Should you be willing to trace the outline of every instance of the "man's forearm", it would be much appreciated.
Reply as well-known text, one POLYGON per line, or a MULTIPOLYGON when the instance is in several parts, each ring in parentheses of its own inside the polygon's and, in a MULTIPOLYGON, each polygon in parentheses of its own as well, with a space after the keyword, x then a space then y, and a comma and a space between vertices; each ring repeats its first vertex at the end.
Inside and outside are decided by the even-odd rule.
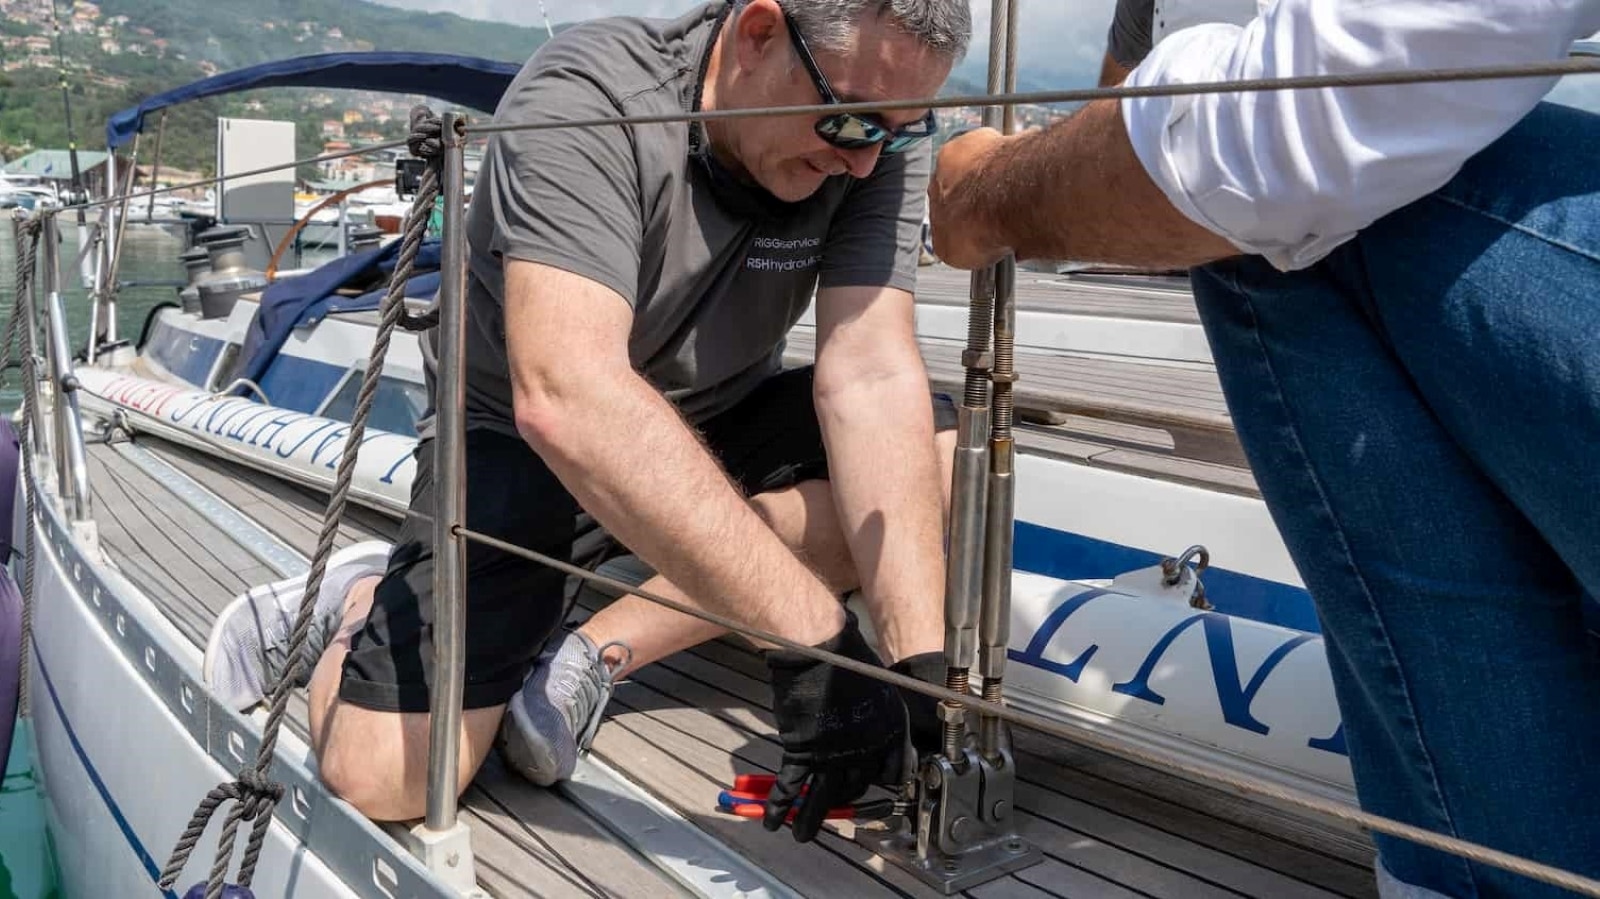
POLYGON ((584 508, 622 542, 707 608, 812 646, 838 633, 844 618, 836 599, 758 516, 671 405, 636 374, 628 373, 582 382, 582 386, 564 395, 561 409, 546 409, 544 414, 561 422, 524 435, 584 508))
POLYGON ((1118 100, 1103 100, 1089 104, 1066 121, 1041 132, 1026 133, 1007 140, 984 164, 980 176, 968 179, 967 190, 982 191, 970 199, 981 226, 995 230, 999 244, 1011 248, 1019 258, 1065 259, 1146 267, 1183 268, 1239 254, 1229 242, 1189 220, 1173 206, 1146 173, 1126 135, 1118 100))
POLYGON ((927 383, 919 365, 909 365, 912 374, 819 391, 817 407, 828 451, 830 476, 839 513, 866 594, 885 615, 875 617, 881 644, 890 661, 941 648, 943 637, 941 612, 944 587, 943 516, 927 383))

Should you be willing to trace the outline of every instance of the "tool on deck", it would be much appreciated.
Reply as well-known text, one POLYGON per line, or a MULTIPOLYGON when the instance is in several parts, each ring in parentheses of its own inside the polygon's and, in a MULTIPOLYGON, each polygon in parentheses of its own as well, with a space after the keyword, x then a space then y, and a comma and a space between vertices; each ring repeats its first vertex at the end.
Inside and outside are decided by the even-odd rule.
MULTIPOLYGON (((733 789, 718 792, 718 810, 743 818, 760 818, 764 815, 765 802, 776 780, 774 774, 742 774, 736 776, 733 789)), ((889 817, 894 811, 894 801, 886 798, 831 808, 824 817, 828 820, 875 820, 889 817)), ((792 819, 806 800, 807 790, 803 789, 800 799, 788 814, 788 819, 792 819)))

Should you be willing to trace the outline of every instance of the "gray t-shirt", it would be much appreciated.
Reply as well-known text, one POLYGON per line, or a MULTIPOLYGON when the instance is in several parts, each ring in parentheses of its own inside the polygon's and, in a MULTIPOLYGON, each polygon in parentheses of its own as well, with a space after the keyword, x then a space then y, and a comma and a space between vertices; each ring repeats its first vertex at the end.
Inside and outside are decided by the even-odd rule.
MULTIPOLYGON (((780 368, 785 336, 807 307, 816 286, 880 286, 914 290, 931 149, 883 158, 869 178, 834 177, 806 201, 787 205, 690 152, 691 126, 677 123, 496 133, 480 167, 467 220, 470 259, 466 361, 467 425, 515 434, 505 338, 503 256, 545 264, 589 278, 619 293, 634 309, 628 352, 636 369, 697 424, 729 408, 780 368)), ((541 48, 519 73, 495 112, 496 123, 674 114, 693 109, 703 64, 725 5, 716 1, 673 21, 626 18, 599 19, 571 28, 541 48)))
POLYGON ((1153 36, 1154 0, 1118 0, 1108 35, 1108 54, 1119 64, 1128 69, 1136 67, 1153 48, 1153 36))

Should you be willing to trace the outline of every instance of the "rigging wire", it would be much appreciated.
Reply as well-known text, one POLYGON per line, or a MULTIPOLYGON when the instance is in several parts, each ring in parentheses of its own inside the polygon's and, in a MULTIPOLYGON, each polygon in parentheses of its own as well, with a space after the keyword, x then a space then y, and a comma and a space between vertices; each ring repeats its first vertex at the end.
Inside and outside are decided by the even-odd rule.
MULTIPOLYGON (((1447 69, 1408 70, 1180 84, 983 94, 891 101, 758 107, 640 116, 498 124, 467 125, 468 137, 508 132, 701 122, 787 115, 819 115, 846 112, 871 112, 989 106, 1042 105, 1137 97, 1185 96, 1226 92, 1268 92, 1284 90, 1346 88, 1539 77, 1552 77, 1600 73, 1600 58, 1581 56, 1551 62, 1447 69)), ((399 139, 232 174, 228 178, 248 177, 400 147, 407 141, 399 139)), ((221 175, 128 195, 130 200, 186 189, 210 186, 225 180, 221 175)), ((111 197, 74 204, 64 208, 90 208, 112 202, 111 197)))
MULTIPOLYGON (((53 29, 58 78, 62 96, 71 173, 71 197, 75 203, 80 203, 86 198, 73 126, 73 118, 64 52, 64 41, 63 32, 57 8, 57 0, 50 0, 50 10, 53 29)), ((80 228, 86 226, 85 207, 79 205, 77 209, 76 222, 80 228)), ((111 189, 113 185, 108 184, 106 188, 111 189)))
POLYGON ((1462 68, 1395 70, 1359 73, 1155 85, 963 95, 954 97, 749 108, 651 115, 468 126, 468 135, 626 125, 719 121, 778 115, 815 115, 992 106, 1043 105, 1117 98, 1186 96, 1217 93, 1254 93, 1313 89, 1348 88, 1557 76, 1600 73, 1600 58, 1576 57, 1556 61, 1462 68))

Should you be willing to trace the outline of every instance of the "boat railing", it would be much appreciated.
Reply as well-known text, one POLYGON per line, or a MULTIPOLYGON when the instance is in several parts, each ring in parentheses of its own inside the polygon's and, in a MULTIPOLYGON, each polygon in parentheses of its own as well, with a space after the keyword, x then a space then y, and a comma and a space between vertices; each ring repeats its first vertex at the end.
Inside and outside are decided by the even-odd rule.
MULTIPOLYGON (((452 112, 436 120, 428 190, 444 194, 442 282, 437 318, 440 336, 435 463, 441 489, 434 521, 437 685, 432 697, 426 818, 414 831, 413 850, 442 881, 465 895, 477 890, 469 833, 457 815, 465 614, 464 553, 469 540, 529 559, 603 587, 627 592, 744 635, 936 698, 946 727, 946 746, 903 787, 901 805, 915 825, 877 846, 884 856, 941 890, 963 889, 1038 858, 1008 817, 1015 762, 1005 748, 1002 722, 1478 861, 1599 898, 1600 881, 1382 817, 1331 799, 1276 785, 1010 708, 1002 701, 1013 506, 1010 392, 1015 317, 1013 260, 972 275, 970 341, 962 360, 968 375, 959 407, 958 452, 945 603, 947 684, 932 685, 787 640, 466 528, 462 511, 466 485, 463 351, 466 250, 463 207, 466 140, 504 131, 631 126, 767 116, 982 106, 986 123, 1011 130, 1014 106, 1224 91, 1263 91, 1600 73, 1591 44, 1573 48, 1573 60, 1431 71, 1408 70, 1215 83, 1022 92, 1015 91, 1016 0, 992 0, 988 94, 947 98, 707 111, 669 115, 474 125, 452 112), (967 745, 967 714, 977 715, 977 748, 967 745), (981 697, 968 689, 973 667, 984 683, 981 697)), ((50 299, 51 375, 58 477, 69 506, 86 518, 88 493, 79 419, 55 280, 53 249, 45 266, 50 299)), ((404 312, 403 282, 411 267, 403 248, 385 304, 367 377, 375 384, 389 336, 404 312)), ((336 484, 301 610, 304 617, 321 577, 345 496, 336 484)), ((346 488, 370 401, 358 403, 337 476, 346 488)), ((288 691, 275 692, 256 773, 265 776, 288 691)), ((229 176, 235 178, 404 145, 397 140, 229 176)), ((215 183, 217 178, 138 193, 128 191, 78 207, 119 205, 125 213, 130 199, 215 183)), ((415 257, 425 197, 420 193, 402 237, 415 257)), ((56 209, 42 213, 53 235, 56 209)), ((102 271, 115 272, 115 258, 103 258, 102 271)))
POLYGON ((14 216, 19 261, 24 255, 24 243, 30 243, 25 252, 36 260, 24 292, 19 289, 11 314, 19 317, 20 350, 31 360, 43 359, 50 406, 45 408, 36 366, 24 366, 29 405, 30 447, 36 458, 44 455, 51 459, 56 491, 73 523, 86 525, 92 518, 88 470, 77 391, 79 384, 74 371, 60 277, 60 236, 56 209, 47 204, 14 216), (45 316, 40 347, 41 329, 38 314, 41 279, 45 316))

